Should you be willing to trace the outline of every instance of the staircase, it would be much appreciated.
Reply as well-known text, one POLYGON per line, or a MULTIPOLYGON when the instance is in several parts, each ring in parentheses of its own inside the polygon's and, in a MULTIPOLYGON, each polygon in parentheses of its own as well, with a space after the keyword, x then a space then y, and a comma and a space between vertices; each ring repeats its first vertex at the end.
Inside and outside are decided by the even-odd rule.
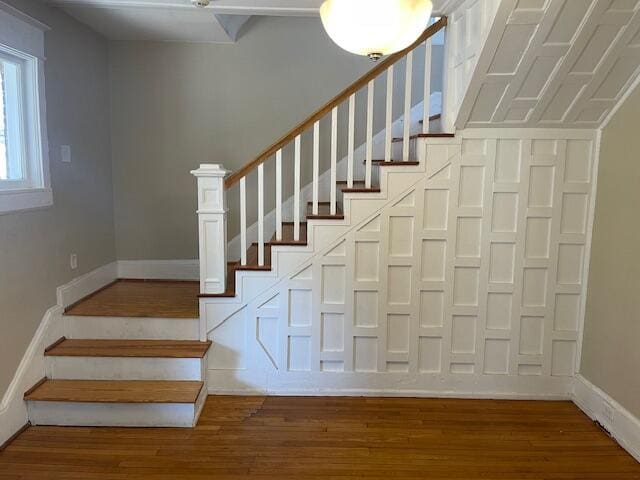
POLYGON ((67 309, 63 317, 65 336, 45 350, 47 376, 25 393, 31 423, 38 425, 123 426, 162 426, 191 427, 196 423, 207 394, 207 356, 212 342, 206 340, 212 316, 221 320, 283 277, 329 242, 400 194, 408 185, 425 177, 426 167, 421 139, 451 138, 453 134, 434 131, 441 117, 430 113, 431 37, 447 25, 444 17, 431 25, 416 42, 405 50, 390 56, 239 170, 230 175, 219 165, 204 165, 194 173, 198 178, 201 282, 117 281, 67 309), (384 150, 378 159, 374 157, 373 113, 375 79, 385 73, 387 80, 384 150), (227 194, 237 183, 239 187, 241 253, 239 259, 227 260, 227 194), (329 199, 321 199, 319 183, 320 119, 331 116, 331 157, 329 199), (293 206, 292 219, 284 220, 282 192, 283 149, 292 142, 295 148, 293 206), (357 91, 367 88, 367 112, 365 154, 362 165, 355 165, 355 98, 357 91), (394 65, 404 58, 406 64, 404 111, 401 136, 394 136, 393 99, 394 65), (425 58, 421 121, 412 123, 413 54, 423 45, 425 58), (313 129, 313 163, 312 196, 301 199, 301 135, 313 129), (275 176, 276 220, 273 235, 265 229, 264 200, 265 196, 264 165, 275 157, 275 176), (348 154, 345 179, 338 179, 338 106, 348 102, 348 154), (257 173, 258 210, 257 239, 249 241, 247 231, 247 176, 257 173), (417 125, 421 132, 411 131, 417 125))
POLYGON ((65 336, 44 350, 47 376, 25 393, 31 423, 37 425, 137 426, 194 427, 206 396, 204 375, 207 353, 212 343, 199 341, 199 316, 197 298, 197 284, 190 282, 145 282, 119 281, 67 309, 63 317, 65 336))
POLYGON ((383 192, 382 172, 419 167, 417 144, 420 139, 437 138, 453 138, 454 134, 434 130, 435 125, 441 126, 441 113, 431 115, 431 37, 446 27, 447 19, 443 17, 434 23, 408 48, 390 56, 311 115, 242 168, 228 176, 222 165, 203 165, 201 169, 192 172, 199 180, 199 215, 201 274, 201 298, 237 298, 238 272, 272 272, 272 247, 309 247, 308 222, 326 221, 335 222, 345 221, 344 202, 345 195, 386 198, 389 192, 383 192), (219 246, 227 243, 226 214, 227 194, 239 184, 240 224, 240 258, 229 262, 225 250, 219 246), (376 79, 386 75, 386 112, 382 158, 374 158, 373 116, 376 79), (331 155, 329 200, 320 200, 320 121, 327 116, 331 118, 331 155), (367 89, 367 108, 364 168, 357 168, 355 164, 355 112, 356 92, 367 89), (282 177, 284 147, 294 145, 294 181, 292 222, 283 220, 282 177), (275 159, 276 178, 275 193, 276 226, 270 240, 265 240, 266 227, 264 210, 266 185, 264 179, 264 164, 275 159), (423 97, 419 132, 412 132, 413 96, 413 57, 418 48, 424 46, 424 84, 419 87, 423 97), (300 193, 302 155, 301 151, 302 135, 313 132, 312 198, 303 205, 300 193), (401 60, 405 60, 404 111, 401 122, 402 136, 394 136, 393 99, 394 65, 401 60), (346 161, 346 179, 338 179, 337 157, 338 145, 338 108, 344 104, 348 109, 348 157, 346 161), (247 207, 247 185, 249 176, 257 173, 258 200, 257 238, 248 242, 247 207), (353 178, 356 171, 361 171, 363 178, 353 178))

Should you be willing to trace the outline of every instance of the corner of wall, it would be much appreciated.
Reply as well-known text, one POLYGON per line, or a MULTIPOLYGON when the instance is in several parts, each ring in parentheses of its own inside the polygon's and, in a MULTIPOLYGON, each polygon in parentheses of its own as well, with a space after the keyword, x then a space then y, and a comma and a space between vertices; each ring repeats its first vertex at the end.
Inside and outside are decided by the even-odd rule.
POLYGON ((622 406, 606 393, 578 373, 574 378, 573 391, 571 395, 572 401, 589 417, 603 426, 618 443, 640 463, 640 420, 622 406))

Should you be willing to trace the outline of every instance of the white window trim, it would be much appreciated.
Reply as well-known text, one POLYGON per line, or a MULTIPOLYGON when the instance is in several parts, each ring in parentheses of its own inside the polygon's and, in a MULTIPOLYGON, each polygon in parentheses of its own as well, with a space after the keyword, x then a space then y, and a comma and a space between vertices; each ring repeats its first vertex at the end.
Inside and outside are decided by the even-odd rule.
POLYGON ((49 27, 35 19, 0 1, 0 44, 6 49, 27 60, 26 65, 31 68, 27 74, 28 102, 36 102, 35 105, 27 103, 27 110, 32 113, 25 127, 29 144, 27 148, 29 155, 39 160, 28 162, 31 179, 38 186, 30 188, 11 190, 0 190, 0 215, 17 211, 52 206, 53 198, 50 179, 48 137, 47 133, 44 67, 44 33, 49 27))

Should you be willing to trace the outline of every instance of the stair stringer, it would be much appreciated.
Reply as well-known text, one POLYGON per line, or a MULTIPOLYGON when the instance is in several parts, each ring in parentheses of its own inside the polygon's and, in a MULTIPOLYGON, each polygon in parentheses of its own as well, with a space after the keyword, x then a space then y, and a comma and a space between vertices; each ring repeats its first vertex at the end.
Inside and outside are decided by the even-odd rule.
POLYGON ((219 297, 205 297, 200 299, 200 308, 204 331, 201 332, 201 340, 205 340, 209 333, 260 295, 294 272, 311 259, 315 254, 338 240, 359 224, 401 195, 431 172, 437 173, 438 165, 442 166, 443 159, 428 159, 426 153, 429 145, 460 146, 461 138, 421 138, 417 140, 417 156, 420 164, 416 166, 388 167, 379 167, 380 193, 347 193, 343 195, 343 206, 344 220, 307 220, 307 246, 272 246, 272 263, 270 271, 236 271, 236 296, 231 298, 219 297))

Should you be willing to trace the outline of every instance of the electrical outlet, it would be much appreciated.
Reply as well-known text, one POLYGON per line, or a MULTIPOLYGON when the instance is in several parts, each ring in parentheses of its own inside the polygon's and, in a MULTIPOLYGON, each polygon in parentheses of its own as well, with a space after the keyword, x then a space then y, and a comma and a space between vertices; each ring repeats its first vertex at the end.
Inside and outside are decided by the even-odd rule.
POLYGON ((78 263, 77 254, 71 254, 70 257, 70 268, 73 270, 77 269, 78 265, 78 263))
POLYGON ((60 147, 61 157, 61 161, 64 163, 71 163, 71 147, 68 145, 61 145, 60 147))

